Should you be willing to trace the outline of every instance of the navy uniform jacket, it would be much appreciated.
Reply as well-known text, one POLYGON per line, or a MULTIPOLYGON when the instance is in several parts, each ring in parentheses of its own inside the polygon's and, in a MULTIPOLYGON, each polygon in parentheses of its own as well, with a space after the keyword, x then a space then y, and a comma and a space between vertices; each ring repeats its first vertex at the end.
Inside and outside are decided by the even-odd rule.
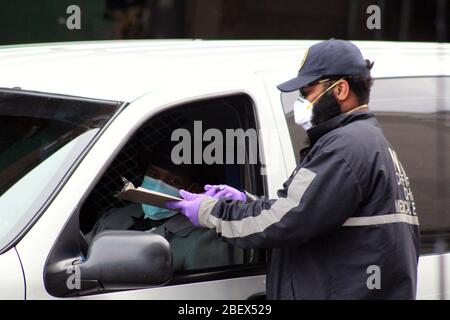
POLYGON ((278 199, 253 198, 251 202, 220 200, 208 197, 201 202, 199 212, 199 221, 202 226, 215 229, 229 243, 246 248, 272 248, 267 277, 267 299, 414 299, 416 294, 417 268, 419 253, 419 224, 410 184, 403 167, 372 113, 368 112, 360 112, 352 114, 342 114, 307 131, 311 145, 302 151, 300 164, 278 192, 278 199))

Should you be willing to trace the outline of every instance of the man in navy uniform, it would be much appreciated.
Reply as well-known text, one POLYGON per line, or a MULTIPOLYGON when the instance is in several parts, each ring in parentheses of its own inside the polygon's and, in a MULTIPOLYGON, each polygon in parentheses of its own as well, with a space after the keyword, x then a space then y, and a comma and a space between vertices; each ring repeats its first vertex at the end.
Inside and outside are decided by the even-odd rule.
POLYGON ((172 208, 180 210, 194 225, 215 230, 227 242, 245 248, 271 248, 267 279, 267 299, 414 299, 416 294, 417 268, 419 253, 419 223, 409 181, 399 159, 367 105, 372 81, 370 73, 373 63, 364 59, 359 49, 348 41, 331 39, 311 46, 305 55, 298 76, 278 86, 282 92, 299 91, 299 97, 294 106, 295 121, 306 130, 311 145, 300 151, 300 163, 278 193, 278 200, 254 196, 227 186, 207 186, 218 192, 198 195, 181 190, 184 201, 168 203, 172 208))

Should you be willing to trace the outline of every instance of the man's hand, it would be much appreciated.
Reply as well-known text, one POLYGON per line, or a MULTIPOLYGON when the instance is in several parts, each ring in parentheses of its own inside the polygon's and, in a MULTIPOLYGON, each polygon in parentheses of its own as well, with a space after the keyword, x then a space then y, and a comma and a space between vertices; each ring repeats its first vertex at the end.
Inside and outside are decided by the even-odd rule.
POLYGON ((246 200, 246 194, 234 188, 227 185, 205 185, 204 189, 206 190, 205 194, 207 194, 215 198, 220 199, 226 199, 239 200, 245 202, 246 200))
POLYGON ((167 208, 175 210, 178 210, 190 220, 195 226, 200 227, 198 219, 198 213, 201 202, 206 196, 211 196, 217 199, 226 199, 239 200, 245 202, 246 200, 246 194, 232 187, 225 185, 204 185, 205 192, 201 194, 191 193, 184 190, 180 190, 180 194, 183 200, 179 201, 170 201, 166 203, 167 208))
POLYGON ((198 220, 198 213, 201 202, 208 194, 207 193, 203 194, 190 193, 190 192, 184 190, 180 190, 180 195, 185 200, 177 201, 170 201, 166 203, 167 208, 172 209, 178 210, 190 220, 192 224, 197 227, 201 227, 198 220))

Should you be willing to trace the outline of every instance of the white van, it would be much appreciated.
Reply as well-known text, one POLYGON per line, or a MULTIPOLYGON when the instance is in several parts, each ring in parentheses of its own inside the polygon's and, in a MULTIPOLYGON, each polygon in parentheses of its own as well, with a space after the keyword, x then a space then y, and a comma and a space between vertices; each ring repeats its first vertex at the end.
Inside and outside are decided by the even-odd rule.
MULTIPOLYGON (((122 186, 122 176, 137 183, 142 176, 137 159, 142 149, 170 133, 184 122, 201 121, 204 133, 207 129, 254 129, 263 132, 259 143, 261 160, 256 163, 215 164, 211 166, 222 182, 246 189, 254 194, 273 197, 295 167, 298 151, 303 145, 305 132, 293 122, 292 106, 296 93, 282 94, 276 89, 276 85, 296 75, 305 49, 317 41, 121 41, 0 47, 0 299, 265 299, 266 250, 241 250, 233 263, 210 265, 174 272, 170 268, 172 257, 177 254, 163 237, 142 231, 108 232, 90 243, 84 237, 103 213, 126 204, 113 196, 122 186)), ((365 58, 375 61, 372 75, 376 78, 369 104, 405 166, 412 184, 421 225, 422 245, 418 281, 418 299, 450 298, 450 227, 450 203, 449 190, 450 128, 450 45, 376 42, 355 42, 361 49, 365 58)), ((236 248, 230 248, 230 254, 236 254, 236 248)), ((234 151, 226 147, 224 153, 234 151)))

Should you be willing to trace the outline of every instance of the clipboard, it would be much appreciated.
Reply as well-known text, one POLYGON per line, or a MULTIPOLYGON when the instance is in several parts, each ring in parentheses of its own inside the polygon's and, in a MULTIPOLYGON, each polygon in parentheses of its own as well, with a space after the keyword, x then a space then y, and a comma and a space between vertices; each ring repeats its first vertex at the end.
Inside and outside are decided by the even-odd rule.
POLYGON ((162 208, 168 208, 164 205, 169 201, 180 201, 184 199, 177 197, 155 191, 150 190, 140 187, 136 187, 129 181, 122 177, 125 184, 121 191, 114 195, 116 197, 123 200, 126 200, 137 203, 142 203, 162 208))

